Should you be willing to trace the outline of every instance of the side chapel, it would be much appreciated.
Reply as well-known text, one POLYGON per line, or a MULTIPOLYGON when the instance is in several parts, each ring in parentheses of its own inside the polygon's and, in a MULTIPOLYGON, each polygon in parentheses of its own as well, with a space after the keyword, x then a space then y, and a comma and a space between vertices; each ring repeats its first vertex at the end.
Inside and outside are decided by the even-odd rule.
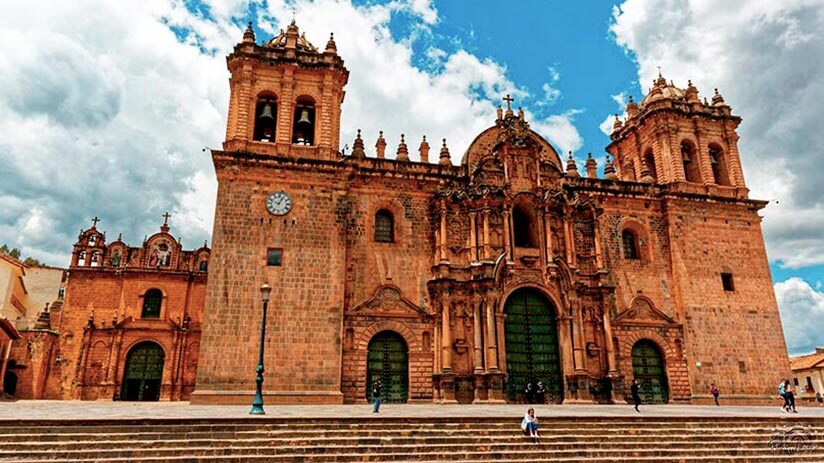
POLYGON ((626 397, 631 379, 638 378, 649 403, 709 401, 709 383, 717 383, 729 402, 751 403, 770 399, 776 376, 790 371, 758 214, 767 202, 749 199, 737 146, 739 119, 717 91, 709 102, 690 84, 683 90, 659 76, 641 103, 629 102, 626 120, 616 119, 601 177, 591 155, 580 172, 571 153, 563 158, 506 98, 495 119, 456 157, 443 139, 433 149, 425 137, 414 154, 403 134, 397 134, 395 156, 386 156, 389 142, 381 131, 371 150, 359 130, 350 152, 340 150, 341 108, 349 75, 332 36, 321 50, 310 43, 294 23, 268 42, 257 44, 251 25, 227 59, 231 92, 225 143, 212 154, 219 185, 196 386, 191 398, 194 403, 247 403, 253 390, 261 311, 260 285, 273 287, 267 323, 264 391, 267 402, 341 403, 369 400, 371 382, 380 377, 389 402, 493 403, 520 402, 527 382, 544 381, 551 403, 606 403, 626 397))
POLYGON ((114 242, 107 242, 106 235, 98 229, 96 216, 90 229, 81 230, 73 249, 61 307, 51 310, 43 328, 56 338, 38 348, 42 383, 34 385, 35 395, 30 398, 101 400, 187 400, 194 387, 198 357, 202 314, 210 255, 210 249, 205 245, 193 251, 184 250, 179 240, 170 233, 169 214, 165 214, 159 232, 145 238, 141 246, 131 247, 119 236, 114 242))

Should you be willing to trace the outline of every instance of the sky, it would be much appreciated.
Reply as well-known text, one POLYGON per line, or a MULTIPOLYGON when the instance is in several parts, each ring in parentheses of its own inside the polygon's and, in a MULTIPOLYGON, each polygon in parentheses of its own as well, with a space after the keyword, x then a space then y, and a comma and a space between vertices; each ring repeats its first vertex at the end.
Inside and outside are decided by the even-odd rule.
POLYGON ((602 166, 613 114, 623 115, 627 98, 641 99, 661 67, 665 77, 683 88, 689 78, 707 98, 716 87, 741 118, 739 147, 750 197, 769 201, 762 224, 776 293, 790 353, 805 353, 824 342, 824 134, 820 102, 824 100, 824 58, 824 28, 824 0, 737 1, 685 0, 562 1, 312 0, 148 0, 124 6, 119 0, 27 1, 0 1, 0 203, 0 241, 48 264, 65 267, 78 232, 98 216, 111 241, 119 233, 134 246, 158 229, 164 212, 170 211, 172 230, 191 249, 210 239, 217 182, 206 147, 220 147, 224 134, 229 92, 225 56, 241 39, 247 21, 253 22, 259 43, 273 36, 293 18, 314 45, 322 47, 332 31, 350 74, 343 110, 341 145, 350 144, 360 127, 369 148, 383 129, 391 153, 403 132, 413 148, 424 134, 431 140, 447 139, 455 162, 474 136, 493 123, 495 107, 507 93, 524 109, 532 127, 561 152, 573 151, 581 166, 589 151, 602 166))

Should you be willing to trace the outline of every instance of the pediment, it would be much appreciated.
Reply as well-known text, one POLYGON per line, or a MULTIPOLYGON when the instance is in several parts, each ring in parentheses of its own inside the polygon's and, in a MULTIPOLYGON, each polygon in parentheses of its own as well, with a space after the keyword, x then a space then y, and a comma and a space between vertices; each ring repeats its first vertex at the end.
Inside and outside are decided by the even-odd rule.
POLYGON ((409 317, 432 316, 423 308, 418 306, 402 296, 400 289, 394 286, 387 285, 379 287, 371 298, 355 306, 350 312, 354 315, 393 316, 409 317))
POLYGON ((636 296, 633 300, 628 308, 619 314, 614 323, 631 323, 654 324, 678 324, 675 320, 656 308, 650 299, 642 296, 636 296))

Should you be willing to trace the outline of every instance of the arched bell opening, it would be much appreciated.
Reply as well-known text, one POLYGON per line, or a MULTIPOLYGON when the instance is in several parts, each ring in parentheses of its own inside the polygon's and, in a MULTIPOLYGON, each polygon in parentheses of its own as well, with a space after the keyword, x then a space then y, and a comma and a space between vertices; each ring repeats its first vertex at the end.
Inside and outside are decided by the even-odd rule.
POLYGON ((730 180, 727 160, 723 149, 718 145, 713 143, 709 145, 709 154, 714 180, 715 183, 722 186, 730 186, 731 184, 730 180))
POLYGON ((258 97, 256 106, 255 115, 254 134, 253 136, 255 141, 271 142, 275 141, 277 118, 277 98, 272 92, 262 92, 258 97))
POLYGON ((315 102, 313 98, 303 96, 297 99, 294 113, 292 134, 292 144, 311 146, 309 145, 314 145, 315 129, 315 102))
POLYGON ((695 147, 688 139, 681 142, 681 154, 686 182, 701 183, 701 178, 700 167, 695 147))

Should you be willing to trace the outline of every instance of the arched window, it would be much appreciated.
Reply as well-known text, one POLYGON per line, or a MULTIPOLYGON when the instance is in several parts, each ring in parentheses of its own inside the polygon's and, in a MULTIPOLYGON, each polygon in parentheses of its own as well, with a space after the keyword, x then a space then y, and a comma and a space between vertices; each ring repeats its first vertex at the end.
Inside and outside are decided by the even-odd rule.
POLYGON ((96 238, 94 235, 90 235, 88 239, 88 242, 89 246, 94 246, 96 243, 96 238))
POLYGON ((86 263, 86 251, 80 251, 78 254, 78 260, 77 265, 80 266, 84 266, 86 263))
POLYGON ((205 260, 201 260, 203 261, 200 261, 198 269, 201 272, 207 272, 208 268, 208 262, 205 260))
POLYGON ((275 142, 275 136, 277 117, 277 101, 275 95, 269 92, 264 92, 258 97, 255 114, 254 134, 253 136, 255 141, 275 142))
POLYGON ((292 140, 292 144, 307 145, 314 145, 315 123, 315 104, 314 100, 308 97, 300 97, 296 102, 293 121, 292 140))
POLYGON ((633 231, 628 229, 624 229, 621 234, 622 240, 623 254, 625 259, 640 259, 639 249, 636 235, 633 231))
POLYGON ((709 147, 709 155, 713 173, 714 181, 717 185, 727 186, 731 185, 729 175, 728 167, 724 153, 720 146, 716 144, 711 144, 709 147))
POLYGON ((653 152, 651 148, 650 148, 645 152, 643 160, 653 179, 657 182, 658 180, 658 175, 656 167, 655 160, 653 152))
POLYGON ((701 179, 700 168, 697 156, 695 154, 695 147, 690 141, 685 140, 681 142, 681 153, 685 177, 687 182, 700 183, 701 179))
POLYGON ((141 318, 159 318, 160 314, 163 297, 162 292, 158 289, 150 289, 144 294, 144 298, 142 310, 141 318))
POLYGON ((386 210, 380 210, 375 214, 374 237, 375 242, 394 242, 394 222, 392 214, 386 210))
POLYGON ((92 253, 90 261, 90 266, 95 267, 99 266, 100 257, 100 253, 96 251, 92 253))
POLYGON ((532 213, 523 203, 513 207, 512 216, 514 235, 514 244, 516 247, 535 248, 539 247, 540 241, 538 237, 536 222, 532 213))

